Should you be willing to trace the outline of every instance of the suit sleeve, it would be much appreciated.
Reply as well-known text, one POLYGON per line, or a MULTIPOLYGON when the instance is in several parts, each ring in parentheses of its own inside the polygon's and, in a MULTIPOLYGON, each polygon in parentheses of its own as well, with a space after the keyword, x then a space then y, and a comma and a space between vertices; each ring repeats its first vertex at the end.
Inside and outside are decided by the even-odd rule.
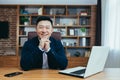
POLYGON ((35 68, 41 68, 42 64, 41 66, 42 62, 42 53, 44 53, 40 50, 39 49, 38 47, 33 45, 29 42, 26 42, 23 47, 22 49, 21 56, 20 65, 23 70, 29 70, 35 68), (38 61, 38 59, 39 59, 39 60, 38 61))
POLYGON ((55 69, 65 69, 67 67, 68 61, 65 54, 64 48, 61 42, 60 41, 56 41, 56 42, 53 43, 55 44, 52 43, 50 51, 47 53, 48 57, 49 67, 55 69))

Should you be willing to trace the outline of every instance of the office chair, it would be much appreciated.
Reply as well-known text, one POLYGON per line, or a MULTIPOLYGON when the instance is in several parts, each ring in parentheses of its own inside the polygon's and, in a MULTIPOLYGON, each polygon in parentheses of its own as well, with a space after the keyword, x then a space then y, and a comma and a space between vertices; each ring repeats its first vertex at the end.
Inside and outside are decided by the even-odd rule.
MULTIPOLYGON (((51 35, 51 37, 55 38, 57 40, 61 40, 61 33, 59 32, 53 32, 51 35)), ((28 32, 28 40, 33 38, 33 37, 37 36, 37 33, 34 31, 30 32, 28 32)))

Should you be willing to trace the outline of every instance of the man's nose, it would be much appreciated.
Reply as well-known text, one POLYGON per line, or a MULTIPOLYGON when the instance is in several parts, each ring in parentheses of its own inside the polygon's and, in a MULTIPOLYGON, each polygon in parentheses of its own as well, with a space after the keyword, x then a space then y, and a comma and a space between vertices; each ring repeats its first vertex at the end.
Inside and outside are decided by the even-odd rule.
POLYGON ((43 28, 42 31, 45 32, 46 32, 46 28, 43 28))

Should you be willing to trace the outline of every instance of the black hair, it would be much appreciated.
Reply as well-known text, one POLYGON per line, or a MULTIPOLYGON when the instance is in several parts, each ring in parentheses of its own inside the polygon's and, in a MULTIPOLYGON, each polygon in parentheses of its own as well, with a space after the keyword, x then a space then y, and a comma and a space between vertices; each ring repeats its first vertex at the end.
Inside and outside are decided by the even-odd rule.
POLYGON ((53 26, 53 22, 50 17, 46 16, 39 16, 36 21, 36 25, 41 21, 45 20, 50 21, 53 26))

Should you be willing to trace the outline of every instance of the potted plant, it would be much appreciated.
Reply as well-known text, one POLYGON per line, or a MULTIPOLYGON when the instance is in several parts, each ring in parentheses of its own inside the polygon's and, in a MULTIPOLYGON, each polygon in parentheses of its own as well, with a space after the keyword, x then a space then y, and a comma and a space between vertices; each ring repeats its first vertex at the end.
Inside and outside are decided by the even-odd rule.
POLYGON ((86 35, 86 29, 87 28, 84 27, 80 28, 81 32, 81 35, 84 36, 86 35))
MULTIPOLYGON (((83 36, 87 35, 86 34, 86 29, 87 28, 83 27, 81 29, 80 27, 81 33, 81 35, 83 36)), ((86 46, 86 38, 84 37, 82 39, 82 44, 81 42, 82 46, 86 46)))
POLYGON ((25 25, 29 25, 29 17, 27 16, 22 16, 21 18, 21 22, 25 25))

